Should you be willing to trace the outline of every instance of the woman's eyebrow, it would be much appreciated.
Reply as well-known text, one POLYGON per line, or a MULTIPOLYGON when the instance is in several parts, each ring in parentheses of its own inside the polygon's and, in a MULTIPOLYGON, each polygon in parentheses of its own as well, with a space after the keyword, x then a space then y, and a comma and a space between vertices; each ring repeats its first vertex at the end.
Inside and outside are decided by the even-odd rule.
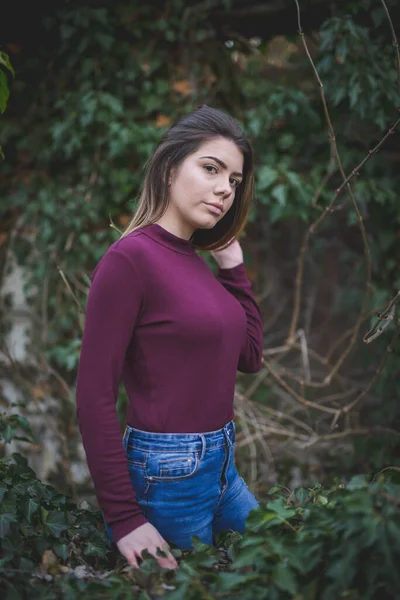
MULTIPOLYGON (((204 156, 199 158, 206 158, 211 159, 218 163, 222 168, 227 169, 227 165, 220 159, 216 157, 212 156, 204 156)), ((234 175, 235 175, 243 178, 243 174, 239 172, 235 172, 231 174, 234 175)))

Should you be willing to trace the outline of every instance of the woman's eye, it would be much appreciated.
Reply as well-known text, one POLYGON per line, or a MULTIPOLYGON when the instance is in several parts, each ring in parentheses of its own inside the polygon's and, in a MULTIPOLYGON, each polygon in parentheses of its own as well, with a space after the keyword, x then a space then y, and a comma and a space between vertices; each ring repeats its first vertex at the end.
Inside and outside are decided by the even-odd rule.
MULTIPOLYGON (((204 165, 204 168, 207 169, 207 172, 213 174, 209 169, 214 169, 215 173, 216 172, 218 171, 217 167, 216 167, 212 165, 204 165)), ((233 178, 231 178, 231 182, 233 182, 236 188, 240 185, 240 181, 237 180, 233 178)))

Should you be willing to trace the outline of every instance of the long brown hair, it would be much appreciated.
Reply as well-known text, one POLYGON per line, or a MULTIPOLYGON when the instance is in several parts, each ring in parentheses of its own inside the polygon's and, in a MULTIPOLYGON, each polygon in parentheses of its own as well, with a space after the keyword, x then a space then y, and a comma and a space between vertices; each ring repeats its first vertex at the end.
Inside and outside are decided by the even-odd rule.
POLYGON ((254 192, 254 175, 253 152, 250 144, 242 129, 229 115, 222 111, 203 104, 202 106, 180 119, 163 135, 154 152, 145 165, 145 175, 138 200, 137 210, 120 237, 125 236, 137 229, 154 223, 160 219, 168 208, 168 183, 170 172, 173 167, 178 168, 187 156, 197 151, 201 144, 221 136, 234 142, 243 155, 243 180, 236 192, 233 204, 224 217, 211 229, 197 229, 191 238, 194 248, 201 250, 216 250, 226 246, 229 240, 238 238, 245 226, 254 192))

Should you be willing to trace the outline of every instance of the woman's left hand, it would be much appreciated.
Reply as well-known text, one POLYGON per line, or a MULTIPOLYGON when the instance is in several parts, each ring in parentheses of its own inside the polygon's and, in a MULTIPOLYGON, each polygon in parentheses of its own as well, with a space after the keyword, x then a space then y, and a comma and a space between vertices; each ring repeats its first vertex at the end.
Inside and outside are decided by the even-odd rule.
POLYGON ((235 267, 243 262, 243 253, 242 249, 238 240, 235 240, 229 247, 216 251, 210 251, 210 253, 218 263, 219 267, 223 269, 227 269, 235 267))

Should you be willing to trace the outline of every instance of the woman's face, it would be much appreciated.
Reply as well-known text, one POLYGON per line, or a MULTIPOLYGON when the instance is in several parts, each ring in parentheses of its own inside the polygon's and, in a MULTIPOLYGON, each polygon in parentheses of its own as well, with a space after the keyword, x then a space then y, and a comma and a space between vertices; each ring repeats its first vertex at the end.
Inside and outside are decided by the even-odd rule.
POLYGON ((196 229, 211 229, 222 219, 231 207, 235 197, 236 190, 243 178, 243 155, 232 141, 221 137, 217 137, 202 144, 197 151, 186 158, 177 170, 171 170, 169 193, 169 205, 167 211, 160 221, 171 228, 176 234, 188 239, 196 229), (221 212, 211 206, 213 204, 221 208, 221 212))

